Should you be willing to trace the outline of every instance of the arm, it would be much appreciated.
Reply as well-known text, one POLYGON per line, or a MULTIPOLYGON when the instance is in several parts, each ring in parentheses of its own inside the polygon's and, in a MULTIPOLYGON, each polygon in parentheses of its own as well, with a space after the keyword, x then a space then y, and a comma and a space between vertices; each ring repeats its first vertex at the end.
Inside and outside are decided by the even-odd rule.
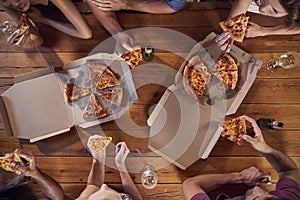
POLYGON ((100 187, 104 182, 105 174, 105 160, 106 154, 105 150, 102 151, 96 153, 98 154, 102 154, 101 157, 101 159, 99 159, 99 156, 95 156, 97 157, 93 159, 93 161, 92 166, 89 174, 87 184, 90 185, 95 185, 100 187))
POLYGON ((272 35, 289 35, 300 34, 300 27, 287 27, 283 25, 276 26, 272 27, 263 27, 253 22, 249 21, 246 32, 246 37, 249 38, 261 36, 272 35))
MULTIPOLYGON (((235 0, 229 15, 228 15, 227 19, 229 19, 240 14, 248 12, 247 11, 249 6, 252 1, 253 0, 235 0)), ((224 32, 223 33, 217 36, 215 40, 218 45, 221 49, 223 51, 229 52, 232 46, 234 41, 230 36, 228 33, 224 32)))
POLYGON ((43 23, 67 34, 72 36, 84 39, 88 39, 92 37, 92 32, 74 4, 69 0, 51 0, 51 1, 65 16, 65 17, 70 21, 66 23, 64 22, 60 22, 46 17, 41 14, 38 10, 34 8, 30 8, 32 12, 27 13, 34 21, 43 23))
POLYGON ((200 193, 207 193, 217 189, 221 186, 225 184, 239 184, 241 183, 249 185, 255 185, 259 184, 259 181, 264 177, 269 176, 269 172, 264 172, 252 166, 252 167, 246 169, 240 172, 236 172, 224 174, 216 174, 200 175, 190 178, 186 179, 183 184, 183 191, 186 199, 191 199, 195 194, 200 193))
POLYGON ((27 161, 29 165, 27 166, 16 165, 14 162, 13 167, 18 169, 26 176, 32 177, 39 186, 40 187, 43 194, 48 198, 57 200, 64 199, 64 192, 60 185, 53 179, 38 169, 35 164, 35 160, 33 156, 26 153, 21 150, 16 150, 15 152, 27 161))
POLYGON ((129 152, 129 150, 125 143, 123 142, 121 142, 116 145, 116 156, 115 161, 118 169, 120 173, 122 184, 124 188, 124 192, 130 195, 133 199, 134 200, 140 200, 142 199, 141 195, 133 181, 128 172, 127 169, 125 162, 125 160, 129 152))
POLYGON ((262 134, 260 129, 256 123, 255 120, 249 117, 245 116, 245 119, 251 123, 255 134, 254 138, 251 137, 247 135, 243 135, 243 139, 248 142, 253 146, 253 148, 260 152, 268 161, 272 167, 276 170, 279 175, 280 179, 285 177, 290 178, 294 180, 300 184, 300 180, 298 172, 297 167, 294 161, 287 156, 285 155, 281 152, 276 150, 271 147, 265 142, 262 134))
POLYGON ((246 13, 252 1, 253 0, 235 0, 234 4, 233 5, 229 15, 227 19, 229 19, 240 14, 245 13, 246 13))

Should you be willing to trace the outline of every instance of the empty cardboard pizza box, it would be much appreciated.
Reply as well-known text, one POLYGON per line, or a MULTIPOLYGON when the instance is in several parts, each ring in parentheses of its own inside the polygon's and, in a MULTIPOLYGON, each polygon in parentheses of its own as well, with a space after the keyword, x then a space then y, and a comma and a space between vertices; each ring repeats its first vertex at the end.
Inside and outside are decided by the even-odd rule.
POLYGON ((108 54, 100 53, 70 62, 65 64, 62 71, 56 72, 53 67, 46 68, 28 73, 15 78, 15 84, 2 94, 0 100, 0 109, 6 131, 8 135, 14 136, 19 138, 28 139, 32 142, 38 141, 68 131, 73 126, 79 126, 85 128, 89 127, 119 118, 130 106, 133 102, 137 100, 137 96, 131 74, 128 65, 124 62, 116 59, 114 55, 108 54), (89 99, 89 95, 82 98, 71 103, 67 103, 64 98, 64 92, 65 84, 70 83, 78 86, 82 86, 82 84, 89 85, 89 77, 87 61, 91 59, 96 60, 104 65, 108 66, 115 74, 119 78, 120 86, 123 90, 123 95, 121 105, 114 108, 107 117, 91 121, 84 119, 81 115, 89 99))

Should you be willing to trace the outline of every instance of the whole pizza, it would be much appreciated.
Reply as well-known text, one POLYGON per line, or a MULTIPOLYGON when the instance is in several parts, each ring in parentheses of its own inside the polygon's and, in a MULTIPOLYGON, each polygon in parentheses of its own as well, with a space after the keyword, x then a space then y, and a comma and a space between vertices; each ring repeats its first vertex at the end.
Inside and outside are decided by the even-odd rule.
POLYGON ((64 96, 66 102, 70 103, 89 95, 89 99, 82 113, 82 117, 87 120, 93 120, 102 118, 106 117, 110 115, 110 111, 113 110, 113 106, 120 107, 123 97, 123 89, 117 76, 109 67, 102 64, 100 60, 88 60, 87 63, 90 81, 90 86, 89 88, 78 86, 68 83, 65 85, 64 96))

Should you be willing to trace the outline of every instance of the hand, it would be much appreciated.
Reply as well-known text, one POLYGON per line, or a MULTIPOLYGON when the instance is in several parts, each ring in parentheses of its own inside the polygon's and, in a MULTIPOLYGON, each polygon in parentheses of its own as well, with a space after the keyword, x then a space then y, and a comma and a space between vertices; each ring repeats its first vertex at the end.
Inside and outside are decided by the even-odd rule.
POLYGON ((124 51, 132 51, 133 49, 133 41, 131 37, 127 34, 123 32, 124 33, 120 33, 114 36, 114 37, 116 41, 115 53, 120 56, 126 52, 124 51))
POLYGON ((44 17, 41 12, 41 11, 36 8, 31 6, 30 8, 26 13, 30 19, 31 19, 35 22, 43 22, 41 21, 45 18, 44 17))
POLYGON ((28 162, 23 166, 16 163, 12 162, 12 167, 21 171, 25 176, 29 176, 34 177, 38 171, 38 169, 36 167, 34 156, 30 154, 26 153, 23 150, 17 149, 16 148, 15 153, 16 153, 22 158, 28 162))
POLYGON ((223 32, 222 34, 218 35, 215 39, 215 40, 219 47, 220 46, 222 51, 226 51, 227 53, 231 51, 230 50, 232 46, 234 41, 227 32, 223 32))
POLYGON ((270 172, 264 172, 257 168, 253 166, 251 167, 246 169, 240 172, 239 175, 242 179, 244 181, 242 182, 248 185, 258 185, 265 182, 262 182, 263 179, 267 177, 268 180, 270 180, 271 174, 270 172))
POLYGON ((244 116, 245 119, 249 122, 250 122, 253 128, 254 133, 255 133, 254 137, 252 137, 248 135, 243 135, 242 138, 246 141, 250 143, 253 147, 253 148, 262 153, 266 151, 266 148, 268 148, 268 146, 264 140, 262 133, 255 120, 247 116, 244 116))
POLYGON ((106 148, 102 150, 95 152, 91 146, 90 145, 90 140, 91 140, 95 139, 99 137, 98 135, 92 135, 94 136, 90 136, 87 143, 87 146, 93 157, 94 158, 104 163, 106 158, 106 148))
POLYGON ((120 167, 124 168, 125 166, 125 161, 127 157, 127 156, 129 153, 130 152, 125 142, 119 142, 116 146, 116 151, 115 149, 116 154, 115 161, 118 168, 120 167))
POLYGON ((92 0, 93 3, 100 9, 104 11, 116 11, 124 9, 128 9, 128 0, 92 0))
POLYGON ((249 21, 247 27, 245 36, 248 38, 252 38, 260 36, 264 36, 263 31, 263 27, 262 27, 257 24, 253 22, 249 21))

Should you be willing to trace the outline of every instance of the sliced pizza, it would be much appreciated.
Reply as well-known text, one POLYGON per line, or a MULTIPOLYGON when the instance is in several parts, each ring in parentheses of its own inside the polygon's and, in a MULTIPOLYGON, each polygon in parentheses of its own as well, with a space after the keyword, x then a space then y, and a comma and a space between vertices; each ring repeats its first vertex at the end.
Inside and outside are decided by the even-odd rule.
POLYGON ((126 62, 131 69, 132 69, 139 65, 140 62, 143 61, 142 50, 140 46, 135 46, 137 47, 134 47, 132 51, 128 51, 124 53, 121 57, 124 62, 126 62))
POLYGON ((21 171, 17 169, 15 169, 11 166, 12 162, 13 162, 19 165, 22 165, 22 161, 20 157, 17 153, 13 153, 6 156, 2 157, 0 157, 0 162, 1 166, 0 167, 5 170, 11 172, 13 172, 19 175, 20 173, 21 175, 21 171))
POLYGON ((241 145, 242 140, 242 136, 246 134, 247 132, 246 121, 244 117, 242 116, 241 116, 225 121, 222 125, 222 127, 221 136, 226 138, 233 142, 238 143, 236 144, 241 145))
POLYGON ((223 30, 229 34, 233 40, 240 42, 243 42, 243 40, 245 36, 246 31, 248 22, 249 21, 249 17, 246 16, 245 13, 240 14, 230 19, 220 22, 219 24, 223 30))
POLYGON ((104 92, 104 90, 97 92, 98 95, 110 103, 116 106, 120 106, 122 101, 123 95, 123 89, 121 88, 114 88, 116 89, 106 90, 104 92))
POLYGON ((112 140, 112 137, 108 137, 93 135, 95 136, 91 136, 88 141, 88 145, 89 149, 95 153, 102 150, 105 150, 106 148, 112 140))
POLYGON ((233 58, 227 53, 225 53, 219 60, 216 64, 212 71, 212 74, 216 76, 217 78, 221 80, 226 87, 231 89, 233 90, 236 88, 238 80, 238 67, 233 58))
POLYGON ((101 76, 104 72, 107 67, 107 66, 104 65, 98 62, 100 61, 96 60, 88 60, 87 62, 90 76, 91 84, 92 88, 95 88, 101 76))
POLYGON ((89 88, 85 88, 77 86, 73 85, 75 84, 69 84, 69 83, 65 85, 64 93, 65 101, 69 103, 82 97, 86 96, 91 93, 91 89, 89 88))
POLYGON ((90 98, 87 105, 86 106, 82 114, 82 116, 84 119, 88 119, 92 120, 93 119, 97 119, 102 118, 108 116, 108 113, 102 104, 93 93, 90 96, 90 98))
POLYGON ((115 74, 108 68, 106 68, 104 72, 101 76, 99 80, 96 85, 96 90, 102 90, 108 88, 114 87, 120 85, 119 81, 115 74))
POLYGON ((194 57, 190 59, 190 60, 184 68, 183 75, 183 85, 185 89, 189 94, 194 95, 195 95, 198 101, 200 101, 202 96, 204 93, 206 89, 206 87, 209 82, 211 78, 211 76, 206 67, 201 60, 199 56, 194 56, 194 57))

